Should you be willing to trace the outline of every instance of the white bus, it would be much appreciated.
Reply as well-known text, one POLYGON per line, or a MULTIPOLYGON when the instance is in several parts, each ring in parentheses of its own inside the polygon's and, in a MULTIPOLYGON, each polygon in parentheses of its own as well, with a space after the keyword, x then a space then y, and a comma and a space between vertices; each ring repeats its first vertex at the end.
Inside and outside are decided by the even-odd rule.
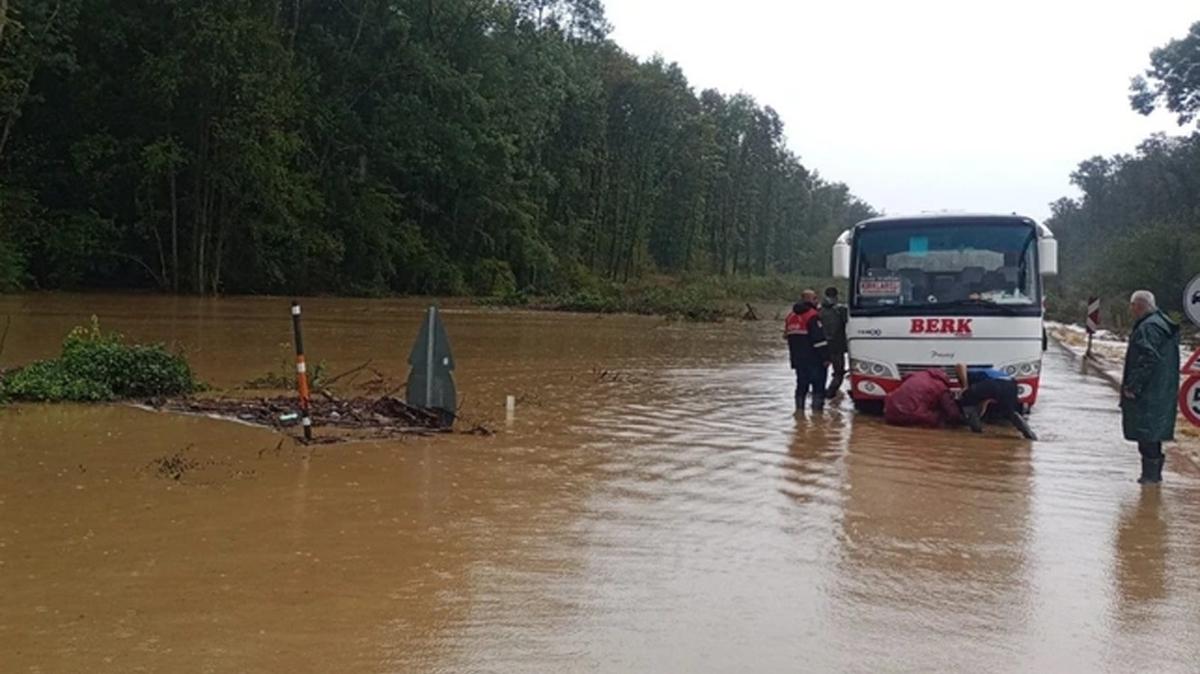
POLYGON ((1021 402, 1030 408, 1037 401, 1044 345, 1042 276, 1057 274, 1057 243, 1049 229, 1024 216, 940 214, 903 217, 884 217, 863 221, 841 235, 833 247, 833 275, 849 280, 847 339, 852 397, 859 410, 879 410, 885 395, 898 387, 905 374, 931 368, 943 368, 952 376, 955 363, 1000 369, 1018 379, 1021 402))

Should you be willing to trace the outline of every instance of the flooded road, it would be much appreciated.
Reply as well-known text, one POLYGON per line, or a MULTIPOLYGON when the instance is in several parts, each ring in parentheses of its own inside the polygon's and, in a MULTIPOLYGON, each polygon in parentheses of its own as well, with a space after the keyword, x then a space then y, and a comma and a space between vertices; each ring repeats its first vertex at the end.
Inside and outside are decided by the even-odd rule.
MULTIPOLYGON (((1196 672, 1200 661, 1200 480, 1169 468, 1162 490, 1136 486, 1137 452, 1121 440, 1115 393, 1057 349, 1048 352, 1042 400, 1031 421, 1043 440, 1031 444, 1000 428, 986 435, 892 429, 841 406, 818 417, 792 415, 791 373, 776 323, 699 325, 649 318, 510 313, 450 306, 443 313, 455 350, 465 415, 502 429, 495 438, 449 437, 304 449, 262 429, 117 406, 18 406, 0 413, 0 670, 18 672, 101 671, 208 671, 517 672, 529 671, 1196 672), (155 460, 181 456, 195 467, 178 481, 157 474, 155 460), (515 423, 504 424, 504 395, 520 398, 515 423)), ((204 380, 221 389, 276 369, 290 347, 286 300, 45 295, 0 297, 0 316, 14 316, 1 366, 53 355, 66 331, 92 314, 133 338, 177 342, 204 380)), ((401 378, 423 306, 413 301, 308 300, 305 305, 308 358, 338 372, 366 361, 401 378)))

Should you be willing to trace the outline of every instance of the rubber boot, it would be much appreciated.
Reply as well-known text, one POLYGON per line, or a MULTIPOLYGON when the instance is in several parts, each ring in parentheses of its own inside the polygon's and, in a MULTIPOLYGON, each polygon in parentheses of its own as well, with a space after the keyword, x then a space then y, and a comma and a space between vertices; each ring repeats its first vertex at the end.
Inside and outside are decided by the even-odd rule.
POLYGON ((1139 484, 1160 484, 1162 481, 1162 472, 1165 460, 1164 456, 1157 458, 1142 458, 1142 474, 1138 481, 1139 484))
POLYGON ((983 429, 981 416, 978 408, 974 406, 968 406, 963 408, 962 412, 966 423, 974 433, 982 433, 983 429))
POLYGON ((1026 439, 1034 441, 1038 440, 1037 436, 1028 425, 1024 417, 1023 417, 1018 413, 1013 413, 1010 418, 1012 423, 1026 439))
POLYGON ((825 400, 824 396, 814 394, 813 399, 812 410, 815 412, 823 412, 825 404, 825 400))

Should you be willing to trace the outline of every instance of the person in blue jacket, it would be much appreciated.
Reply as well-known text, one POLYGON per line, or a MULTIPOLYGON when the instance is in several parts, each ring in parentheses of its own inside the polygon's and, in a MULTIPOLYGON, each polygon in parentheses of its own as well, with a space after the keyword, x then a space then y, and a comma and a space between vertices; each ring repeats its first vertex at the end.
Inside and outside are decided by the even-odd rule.
POLYGON ((959 402, 963 412, 963 417, 973 432, 982 433, 982 419, 988 415, 1010 421, 1024 437, 1030 440, 1038 439, 1020 412, 1019 389, 1018 384, 1012 376, 993 368, 970 368, 960 363, 956 368, 960 383, 963 387, 959 402))

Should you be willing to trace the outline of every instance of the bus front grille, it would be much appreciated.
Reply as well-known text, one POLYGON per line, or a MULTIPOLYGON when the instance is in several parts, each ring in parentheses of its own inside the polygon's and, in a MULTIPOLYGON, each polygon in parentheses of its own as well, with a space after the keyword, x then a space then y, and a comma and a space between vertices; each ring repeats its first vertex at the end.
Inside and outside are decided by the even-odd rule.
MULTIPOLYGON (((945 372, 952 381, 956 381, 957 376, 954 365, 928 364, 902 364, 897 365, 899 374, 901 378, 913 373, 933 369, 939 369, 945 372)), ((967 368, 974 369, 978 368, 983 369, 993 368, 992 364, 969 364, 967 368)))

